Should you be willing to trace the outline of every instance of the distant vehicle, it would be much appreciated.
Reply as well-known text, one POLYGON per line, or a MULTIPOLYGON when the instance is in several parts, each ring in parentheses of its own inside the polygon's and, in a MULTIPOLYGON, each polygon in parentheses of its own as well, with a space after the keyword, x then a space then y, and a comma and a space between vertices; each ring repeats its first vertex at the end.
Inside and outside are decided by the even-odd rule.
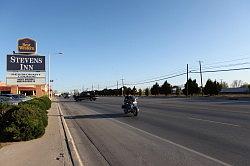
POLYGON ((61 95, 61 93, 55 93, 56 98, 57 97, 60 97, 61 95))
POLYGON ((66 100, 66 98, 70 98, 71 95, 68 93, 63 93, 61 96, 65 98, 66 100))
POLYGON ((93 92, 83 92, 79 94, 75 94, 73 97, 75 101, 79 101, 86 100, 95 101, 97 98, 93 92))

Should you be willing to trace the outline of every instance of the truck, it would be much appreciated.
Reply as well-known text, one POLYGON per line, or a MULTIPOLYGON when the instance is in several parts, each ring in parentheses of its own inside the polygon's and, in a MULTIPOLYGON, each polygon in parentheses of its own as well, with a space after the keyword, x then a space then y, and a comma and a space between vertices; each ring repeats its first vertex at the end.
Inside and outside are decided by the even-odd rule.
POLYGON ((94 92, 82 92, 79 94, 75 94, 73 97, 76 102, 78 101, 87 100, 94 101, 98 98, 96 97, 94 92))

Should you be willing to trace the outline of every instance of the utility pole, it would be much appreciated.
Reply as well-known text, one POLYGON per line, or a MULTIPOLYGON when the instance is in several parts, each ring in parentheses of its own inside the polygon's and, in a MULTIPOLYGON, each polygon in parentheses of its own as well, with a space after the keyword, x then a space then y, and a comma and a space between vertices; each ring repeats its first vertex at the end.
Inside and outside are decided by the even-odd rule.
POLYGON ((203 85, 202 78, 202 74, 201 61, 199 61, 200 70, 200 74, 201 84, 201 91, 203 97, 203 85))
POLYGON ((123 76, 121 80, 122 80, 122 97, 123 95, 124 85, 124 81, 123 76))
POLYGON ((98 92, 99 90, 99 83, 98 85, 98 92))
POLYGON ((82 86, 82 92, 84 92, 84 83, 82 86))
POLYGON ((118 86, 118 80, 117 83, 117 97, 119 95, 118 86))
POLYGON ((92 93, 93 91, 93 83, 92 85, 92 93))
POLYGON ((186 90, 186 94, 188 98, 188 74, 189 70, 188 67, 188 63, 187 65, 187 77, 186 90))
POLYGON ((51 100, 50 92, 51 88, 50 90, 50 67, 51 69, 50 65, 51 61, 50 63, 51 59, 50 54, 48 54, 49 59, 48 63, 49 61, 48 70, 48 91, 49 89, 48 94, 48 95, 51 100))

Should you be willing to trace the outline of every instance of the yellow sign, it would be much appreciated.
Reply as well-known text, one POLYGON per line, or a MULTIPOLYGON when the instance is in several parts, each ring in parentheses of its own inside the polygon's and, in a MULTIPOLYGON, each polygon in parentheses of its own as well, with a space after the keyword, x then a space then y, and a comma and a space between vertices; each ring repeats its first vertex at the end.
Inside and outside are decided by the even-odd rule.
POLYGON ((24 39, 19 39, 18 42, 18 52, 21 53, 25 53, 29 54, 36 53, 36 41, 29 38, 22 38, 24 39))

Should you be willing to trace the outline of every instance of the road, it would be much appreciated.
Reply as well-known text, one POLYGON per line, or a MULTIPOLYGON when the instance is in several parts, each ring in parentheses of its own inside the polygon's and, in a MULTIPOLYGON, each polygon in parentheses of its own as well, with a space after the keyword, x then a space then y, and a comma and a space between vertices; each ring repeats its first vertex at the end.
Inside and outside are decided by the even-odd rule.
POLYGON ((131 165, 193 165, 240 165, 245 166, 250 165, 250 101, 214 100, 216 101, 179 98, 139 98, 138 101, 141 112, 137 118, 130 115, 124 115, 121 106, 123 98, 119 97, 101 97, 96 102, 90 101, 75 102, 71 100, 60 100, 59 104, 65 116, 66 121, 74 140, 82 161, 86 165, 122 165, 126 166, 131 165))

